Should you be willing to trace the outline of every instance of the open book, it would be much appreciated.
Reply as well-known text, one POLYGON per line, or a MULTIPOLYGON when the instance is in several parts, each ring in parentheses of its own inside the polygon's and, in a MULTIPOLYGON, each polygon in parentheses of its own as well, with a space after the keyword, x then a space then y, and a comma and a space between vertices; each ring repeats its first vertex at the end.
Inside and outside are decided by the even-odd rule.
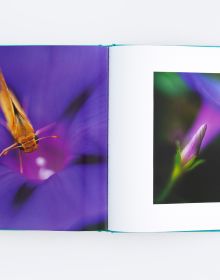
POLYGON ((220 229, 220 137, 220 48, 209 47, 109 46, 0 46, 0 53, 0 179, 0 229, 53 230, 103 230, 129 232, 181 231, 196 230, 213 230, 220 229))

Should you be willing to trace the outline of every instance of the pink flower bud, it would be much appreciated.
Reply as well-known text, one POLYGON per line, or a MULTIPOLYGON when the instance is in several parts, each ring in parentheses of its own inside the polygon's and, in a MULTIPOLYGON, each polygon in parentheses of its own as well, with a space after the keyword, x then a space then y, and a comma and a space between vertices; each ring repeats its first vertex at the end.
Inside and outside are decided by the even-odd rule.
POLYGON ((204 124, 200 126, 200 127, 188 143, 183 149, 181 153, 181 160, 183 165, 184 165, 194 158, 198 157, 200 150, 201 144, 203 140, 207 128, 207 124, 204 124))

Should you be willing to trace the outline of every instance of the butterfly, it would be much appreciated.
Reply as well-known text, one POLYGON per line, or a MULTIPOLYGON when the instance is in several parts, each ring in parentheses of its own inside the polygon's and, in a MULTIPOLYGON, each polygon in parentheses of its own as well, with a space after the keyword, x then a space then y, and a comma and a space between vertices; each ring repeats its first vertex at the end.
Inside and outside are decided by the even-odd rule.
POLYGON ((21 151, 25 153, 29 153, 33 152, 37 150, 39 141, 44 139, 51 138, 58 138, 58 136, 54 135, 39 138, 38 135, 45 129, 41 129, 35 132, 35 131, 23 108, 22 107, 16 97, 13 93, 8 87, 2 72, 0 69, 0 105, 6 120, 6 127, 11 134, 14 140, 13 144, 7 147, 0 152, 0 157, 7 155, 10 150, 18 149, 19 153, 20 173, 23 173, 23 169, 21 151))

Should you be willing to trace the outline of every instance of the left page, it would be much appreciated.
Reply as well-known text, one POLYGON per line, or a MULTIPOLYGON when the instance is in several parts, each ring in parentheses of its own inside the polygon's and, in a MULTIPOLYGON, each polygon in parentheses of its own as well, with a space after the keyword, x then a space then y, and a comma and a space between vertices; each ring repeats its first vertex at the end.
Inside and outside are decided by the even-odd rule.
POLYGON ((0 46, 0 143, 0 229, 51 230, 104 230, 107 226, 107 167, 108 95, 108 48, 100 46, 0 46))

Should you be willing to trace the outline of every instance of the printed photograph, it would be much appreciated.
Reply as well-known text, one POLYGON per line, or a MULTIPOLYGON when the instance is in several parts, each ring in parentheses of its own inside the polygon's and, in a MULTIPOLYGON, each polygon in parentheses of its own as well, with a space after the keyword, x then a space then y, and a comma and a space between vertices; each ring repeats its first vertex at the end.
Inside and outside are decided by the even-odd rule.
POLYGON ((210 73, 154 72, 154 196, 153 200, 154 204, 185 203, 193 203, 220 202, 220 96, 220 73, 210 73))
POLYGON ((107 161, 108 101, 108 49, 100 46, 0 46, 0 229, 49 230, 103 230, 107 228, 107 161))

